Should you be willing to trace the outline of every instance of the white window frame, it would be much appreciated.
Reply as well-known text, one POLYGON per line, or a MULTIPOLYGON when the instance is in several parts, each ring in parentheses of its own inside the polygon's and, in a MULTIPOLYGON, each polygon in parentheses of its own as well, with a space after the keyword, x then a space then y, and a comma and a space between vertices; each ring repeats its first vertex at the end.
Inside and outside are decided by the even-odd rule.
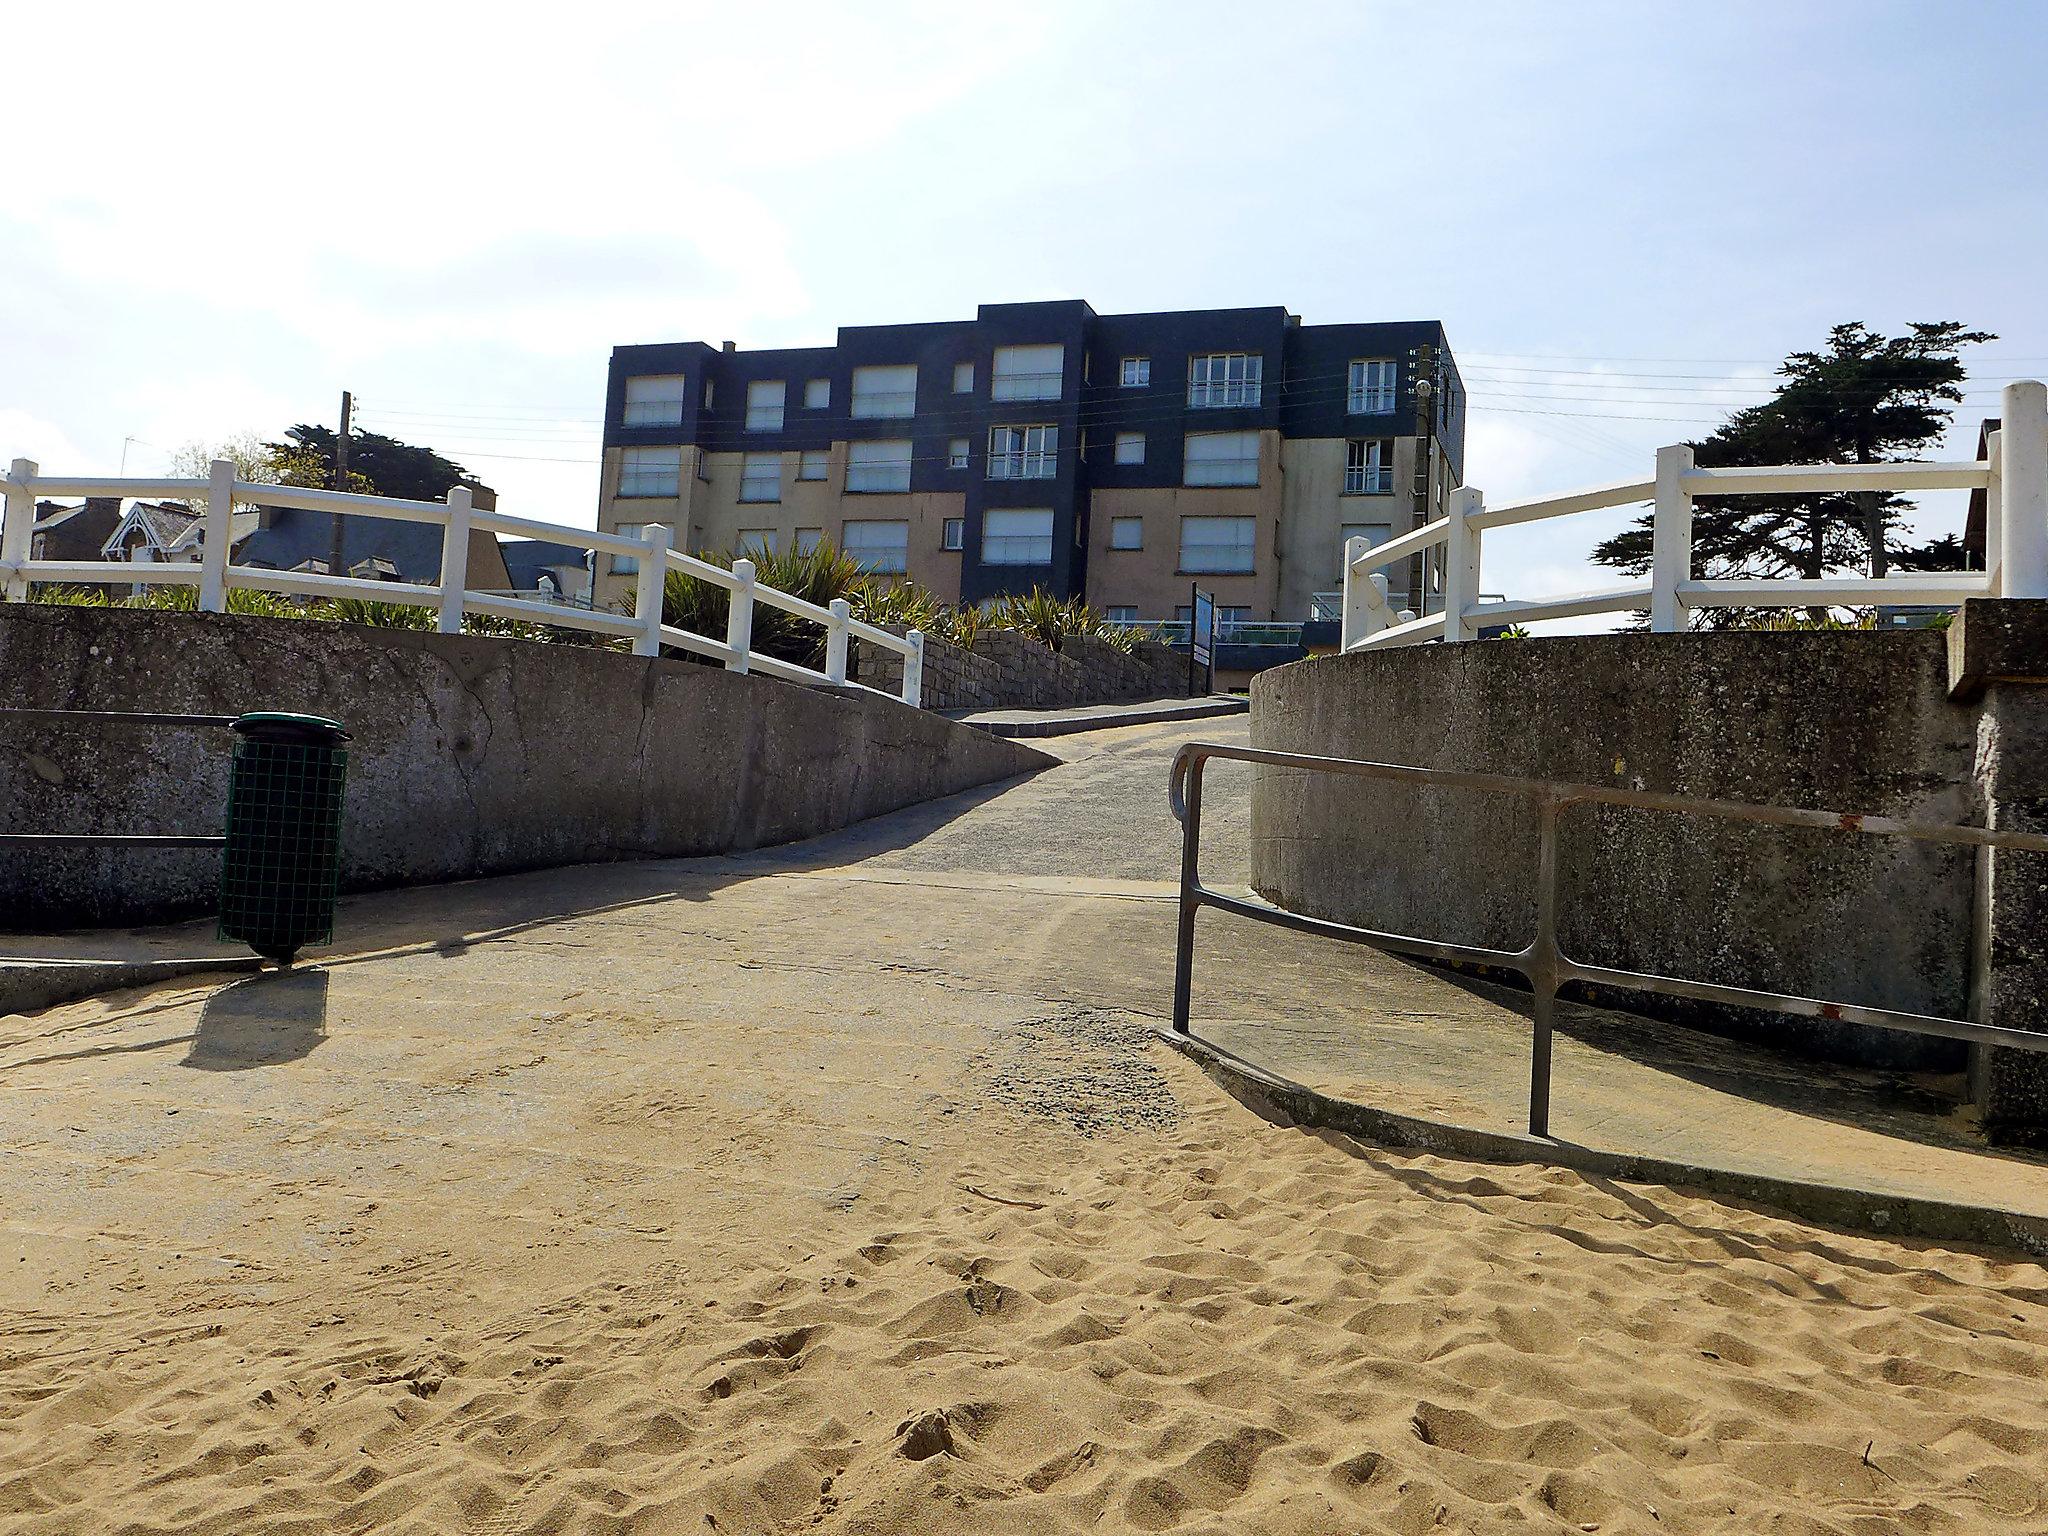
POLYGON ((1047 566, 1051 564, 1056 536, 1054 508, 989 508, 984 510, 980 558, 983 566, 1047 566), (1026 518, 1033 520, 1030 531, 1016 531, 1026 518), (1036 526, 1041 518, 1043 522, 1043 533, 1036 526))
POLYGON ((963 470, 969 468, 971 449, 971 439, 964 437, 957 437, 949 440, 948 467, 953 470, 963 470))
POLYGON ((1116 551, 1138 551, 1143 549, 1143 517, 1134 516, 1113 516, 1110 520, 1110 534, 1109 549, 1116 551))
POLYGON ((1151 381, 1151 359, 1147 356, 1126 356, 1121 359, 1119 388, 1149 388, 1151 381))
POLYGON ((674 498, 680 494, 681 470, 681 450, 677 447, 650 446, 622 448, 617 496, 621 498, 646 499, 674 498))
POLYGON ((971 394, 974 390, 974 380, 975 366, 972 361, 963 361, 955 363, 953 371, 952 387, 954 394, 971 394))
POLYGON ((737 501, 744 503, 775 503, 781 500, 782 455, 777 451, 743 454, 737 501))
POLYGON ((1394 358, 1356 358, 1349 363, 1347 389, 1347 414, 1387 414, 1395 411, 1398 394, 1398 363, 1394 358))
POLYGON ((759 380, 748 382, 744 429, 749 432, 769 432, 783 430, 788 384, 783 380, 759 380))
MULTIPOLYGON (((647 523, 618 523, 611 531, 623 537, 634 539, 644 539, 648 529, 655 527, 667 527, 666 523, 651 522, 647 523)), ((636 575, 638 568, 638 556, 614 553, 611 558, 611 572, 616 575, 636 575)))
POLYGON ((941 549, 944 551, 957 552, 964 550, 964 517, 950 517, 943 520, 941 549))
POLYGON ((829 378, 813 378, 807 380, 805 384, 803 405, 805 409, 812 410, 829 408, 831 401, 831 382, 829 378))
POLYGON ((1146 434, 1139 432, 1118 432, 1115 439, 1114 463, 1121 465, 1143 465, 1146 460, 1146 434))
POLYGON ((829 449, 807 449, 800 452, 797 480, 807 482, 820 482, 829 478, 829 449))
POLYGON ((902 574, 907 573, 909 522, 902 519, 848 519, 843 524, 841 551, 864 570, 880 574, 902 574), (885 543, 867 544, 865 533, 855 534, 856 529, 881 529, 900 530, 900 536, 885 543), (883 551, 879 559, 872 551, 883 551))
POLYGON ((1062 397, 1065 346, 1058 344, 1032 344, 995 347, 992 358, 990 398, 996 401, 1055 400, 1062 397), (1004 368, 1006 358, 1013 364, 1034 364, 1038 366, 1004 368))
POLYGON ((1356 438, 1347 440, 1343 495, 1388 495, 1394 492, 1393 438, 1356 438))
POLYGON ((823 543, 824 530, 820 527, 799 527, 794 530, 793 549, 797 555, 806 556, 815 552, 823 543))
POLYGON ((1256 565, 1257 518, 1249 515, 1232 516, 1186 515, 1181 517, 1178 574, 1254 574, 1256 565), (1205 538, 1191 545, 1189 538, 1191 532, 1223 532, 1223 525, 1229 525, 1230 539, 1205 538))
POLYGON ((1058 428, 1056 424, 1005 424, 991 427, 989 436, 986 478, 993 480, 1048 479, 1057 476, 1058 428))
POLYGON ((629 376, 625 381, 621 421, 624 426, 675 426, 682 424, 687 394, 687 378, 681 374, 629 376), (663 386, 658 394, 647 386, 663 386), (673 394, 668 393, 669 381, 673 381, 673 394), (636 399, 636 386, 644 386, 637 391, 643 398, 636 399))
POLYGON ((1139 611, 1136 605, 1107 605, 1103 611, 1104 623, 1120 627, 1137 627, 1139 623, 1139 611))
POLYGON ((1260 482, 1259 436, 1255 429, 1227 432, 1189 433, 1184 440, 1183 484, 1192 487, 1256 487, 1260 482), (1250 447, 1251 452, 1226 457, 1198 455, 1195 446, 1199 442, 1220 442, 1227 439, 1236 439, 1250 447))
POLYGON ((900 494, 909 491, 911 482, 913 445, 910 439, 879 439, 849 442, 845 489, 851 494, 900 494), (901 450, 884 456, 872 451, 881 448, 901 450))
POLYGON ((746 528, 738 530, 734 547, 736 555, 750 559, 775 555, 779 544, 779 530, 774 528, 746 528))
POLYGON ((1263 353, 1229 352, 1190 355, 1187 406, 1191 408, 1230 408, 1259 406, 1262 399, 1263 373, 1263 353))
POLYGON ((857 419, 909 419, 915 415, 918 372, 916 365, 875 365, 854 368, 852 376, 850 416, 857 419), (869 387, 863 390, 864 380, 869 387))

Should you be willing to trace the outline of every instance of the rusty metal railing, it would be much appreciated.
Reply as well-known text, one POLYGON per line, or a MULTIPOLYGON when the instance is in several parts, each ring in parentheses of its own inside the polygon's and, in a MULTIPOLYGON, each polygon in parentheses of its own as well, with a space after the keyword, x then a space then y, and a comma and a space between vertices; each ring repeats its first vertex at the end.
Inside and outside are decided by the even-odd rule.
POLYGON ((1563 954, 1557 939, 1559 814, 1574 804, 1602 804, 1752 823, 1894 837, 1978 849, 1978 884, 1971 942, 1972 998, 1981 993, 1989 970, 1988 853, 1995 848, 2048 853, 2048 835, 1780 806, 1194 742, 1180 747, 1172 766, 1168 799, 1183 828, 1173 1027, 1189 1034, 1196 913, 1204 906, 1284 928, 1432 960, 1493 965, 1519 973, 1533 991, 1529 1119, 1530 1135, 1548 1136, 1554 1003, 1560 987, 1573 981, 1839 1021, 2048 1054, 2048 1035, 1957 1019, 1586 964, 1563 954), (1533 802, 1539 822, 1535 935, 1518 951, 1447 942, 1314 918, 1253 898, 1236 897, 1201 885, 1198 870, 1203 768, 1213 758, 1413 785, 1470 789, 1519 797, 1533 802))

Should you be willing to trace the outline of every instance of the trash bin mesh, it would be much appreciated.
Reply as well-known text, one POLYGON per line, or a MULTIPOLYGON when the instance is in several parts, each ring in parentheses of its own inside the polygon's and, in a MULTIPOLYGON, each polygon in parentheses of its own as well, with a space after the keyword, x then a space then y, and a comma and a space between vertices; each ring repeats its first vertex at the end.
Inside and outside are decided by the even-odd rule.
POLYGON ((245 942, 260 953, 288 955, 303 945, 330 942, 338 877, 340 827, 347 754, 336 747, 261 740, 238 737, 233 756, 220 894, 220 937, 245 942))

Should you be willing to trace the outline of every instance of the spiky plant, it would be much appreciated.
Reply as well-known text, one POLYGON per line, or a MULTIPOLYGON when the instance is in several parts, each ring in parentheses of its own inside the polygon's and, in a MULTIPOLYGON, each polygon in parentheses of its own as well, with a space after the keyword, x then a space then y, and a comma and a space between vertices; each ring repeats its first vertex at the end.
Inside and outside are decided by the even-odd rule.
POLYGON ((318 616, 340 622, 408 630, 429 630, 436 627, 437 615, 433 609, 412 604, 354 597, 340 597, 322 604, 318 616))

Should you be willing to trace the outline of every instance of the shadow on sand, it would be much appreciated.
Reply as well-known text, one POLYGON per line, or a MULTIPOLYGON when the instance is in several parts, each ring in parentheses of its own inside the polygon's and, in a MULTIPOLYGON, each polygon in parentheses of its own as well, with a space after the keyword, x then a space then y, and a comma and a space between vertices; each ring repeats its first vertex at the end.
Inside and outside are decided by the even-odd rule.
POLYGON ((283 1064, 305 1058, 325 1040, 329 976, 323 968, 308 968, 262 974, 227 986, 205 1000, 188 1052, 178 1065, 208 1071, 240 1071, 283 1064))

